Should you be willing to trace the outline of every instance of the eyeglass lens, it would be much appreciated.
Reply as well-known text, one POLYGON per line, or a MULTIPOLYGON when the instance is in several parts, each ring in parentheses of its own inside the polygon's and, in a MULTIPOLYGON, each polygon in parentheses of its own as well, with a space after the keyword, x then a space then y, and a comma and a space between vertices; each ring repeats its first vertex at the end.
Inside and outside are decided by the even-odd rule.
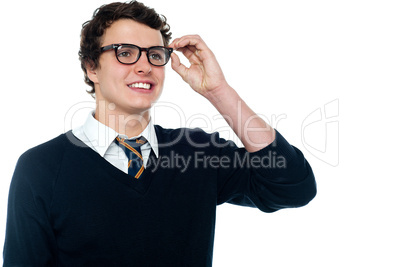
MULTIPOLYGON (((141 55, 141 51, 138 47, 129 45, 121 45, 121 46, 117 48, 116 54, 117 58, 121 63, 126 64, 132 64, 136 62, 137 62, 141 55)), ((149 49, 147 54, 149 62, 153 65, 158 66, 162 66, 166 64, 168 62, 169 58, 169 52, 166 48, 162 47, 154 47, 150 49, 149 49)))

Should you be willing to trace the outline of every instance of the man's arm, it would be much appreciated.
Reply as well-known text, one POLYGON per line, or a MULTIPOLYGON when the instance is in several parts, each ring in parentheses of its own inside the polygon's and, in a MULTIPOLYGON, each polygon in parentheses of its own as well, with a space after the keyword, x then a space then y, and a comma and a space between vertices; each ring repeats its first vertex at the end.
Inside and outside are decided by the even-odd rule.
POLYGON ((3 255, 4 261, 3 266, 53 266, 56 264, 54 258, 56 241, 49 220, 49 208, 51 201, 51 196, 47 193, 51 191, 52 183, 48 182, 43 182, 47 174, 46 170, 41 165, 38 155, 27 152, 20 157, 15 170, 10 187, 8 204, 7 223, 3 255))
POLYGON ((253 112, 237 93, 226 81, 223 73, 213 53, 198 35, 189 35, 174 40, 170 46, 171 47, 183 53, 190 62, 191 66, 188 68, 182 64, 176 54, 172 53, 172 68, 196 91, 208 99, 215 107, 225 119, 240 139, 248 152, 255 152, 263 148, 272 143, 275 139, 275 130, 262 119, 253 112))
POLYGON ((272 212, 282 208, 299 207, 308 203, 316 195, 316 186, 313 171, 299 149, 292 146, 278 133, 261 118, 254 113, 226 81, 222 71, 213 53, 199 36, 193 35, 175 39, 170 46, 178 51, 182 52, 191 64, 188 68, 181 63, 177 55, 172 54, 172 68, 196 91, 208 99, 217 109, 225 119, 243 143, 245 149, 233 149, 227 146, 221 150, 221 157, 235 161, 236 158, 247 159, 246 166, 251 166, 251 168, 239 166, 232 168, 219 168, 218 183, 218 204, 228 202, 245 206, 254 206, 265 212, 272 212), (281 159, 278 166, 264 167, 272 155, 281 159), (261 163, 255 165, 255 160, 261 163))

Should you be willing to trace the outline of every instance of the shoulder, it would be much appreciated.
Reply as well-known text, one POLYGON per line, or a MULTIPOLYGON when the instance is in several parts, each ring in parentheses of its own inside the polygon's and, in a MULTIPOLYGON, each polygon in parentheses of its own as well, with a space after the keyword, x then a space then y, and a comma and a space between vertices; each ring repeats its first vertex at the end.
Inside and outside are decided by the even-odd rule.
POLYGON ((66 139, 66 134, 60 134, 60 135, 50 140, 31 148, 26 151, 21 157, 41 157, 45 154, 51 153, 55 153, 63 149, 65 145, 67 138, 66 139))
POLYGON ((236 145, 232 141, 228 141, 220 137, 218 132, 207 133, 203 129, 199 128, 185 128, 167 129, 162 127, 158 125, 155 125, 155 130, 157 137, 159 146, 162 147, 180 146, 203 149, 217 149, 227 147, 236 148, 236 145))
POLYGON ((29 149, 20 156, 16 165, 12 180, 10 192, 14 192, 19 190, 23 190, 20 192, 36 192, 49 191, 54 183, 57 179, 66 149, 68 142, 65 134, 62 134, 57 137, 39 145, 29 149))
POLYGON ((60 162, 64 155, 68 141, 67 136, 68 133, 64 133, 46 142, 29 149, 21 155, 17 163, 17 167, 23 167, 24 170, 29 171, 47 166, 47 168, 59 166, 60 162))
POLYGON ((158 140, 158 143, 162 144, 166 143, 170 143, 174 142, 176 144, 188 144, 203 143, 211 141, 214 138, 219 137, 219 134, 216 132, 212 133, 208 133, 203 130, 199 128, 182 128, 170 129, 164 128, 158 125, 155 125, 155 129, 158 140))

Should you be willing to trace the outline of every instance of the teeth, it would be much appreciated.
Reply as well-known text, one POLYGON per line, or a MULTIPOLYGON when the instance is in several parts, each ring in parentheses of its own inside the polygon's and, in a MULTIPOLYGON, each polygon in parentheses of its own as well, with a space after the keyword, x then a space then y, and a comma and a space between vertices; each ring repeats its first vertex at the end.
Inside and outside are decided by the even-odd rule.
POLYGON ((151 88, 151 84, 145 83, 132 83, 134 84, 130 84, 129 87, 134 88, 149 89, 151 88))

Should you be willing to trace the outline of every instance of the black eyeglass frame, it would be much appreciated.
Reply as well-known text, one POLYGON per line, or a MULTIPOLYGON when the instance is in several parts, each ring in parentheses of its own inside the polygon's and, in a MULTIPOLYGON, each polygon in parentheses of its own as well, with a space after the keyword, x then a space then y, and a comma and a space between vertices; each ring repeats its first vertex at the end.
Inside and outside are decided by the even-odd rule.
POLYGON ((147 56, 148 61, 151 65, 156 66, 164 66, 169 62, 173 48, 166 47, 162 46, 154 46, 147 48, 143 48, 133 44, 121 43, 119 44, 113 44, 102 47, 101 48, 101 52, 103 52, 114 49, 115 51, 115 56, 119 63, 126 65, 130 65, 135 64, 139 60, 141 56, 143 51, 145 51, 147 56), (117 54, 118 48, 125 45, 128 46, 133 46, 139 49, 140 51, 137 58, 134 62, 130 63, 125 63, 120 61, 117 54), (162 48, 167 49, 168 53, 168 57, 166 61, 167 62, 162 65, 156 65, 151 62, 149 58, 149 50, 153 49, 155 48, 162 48))

